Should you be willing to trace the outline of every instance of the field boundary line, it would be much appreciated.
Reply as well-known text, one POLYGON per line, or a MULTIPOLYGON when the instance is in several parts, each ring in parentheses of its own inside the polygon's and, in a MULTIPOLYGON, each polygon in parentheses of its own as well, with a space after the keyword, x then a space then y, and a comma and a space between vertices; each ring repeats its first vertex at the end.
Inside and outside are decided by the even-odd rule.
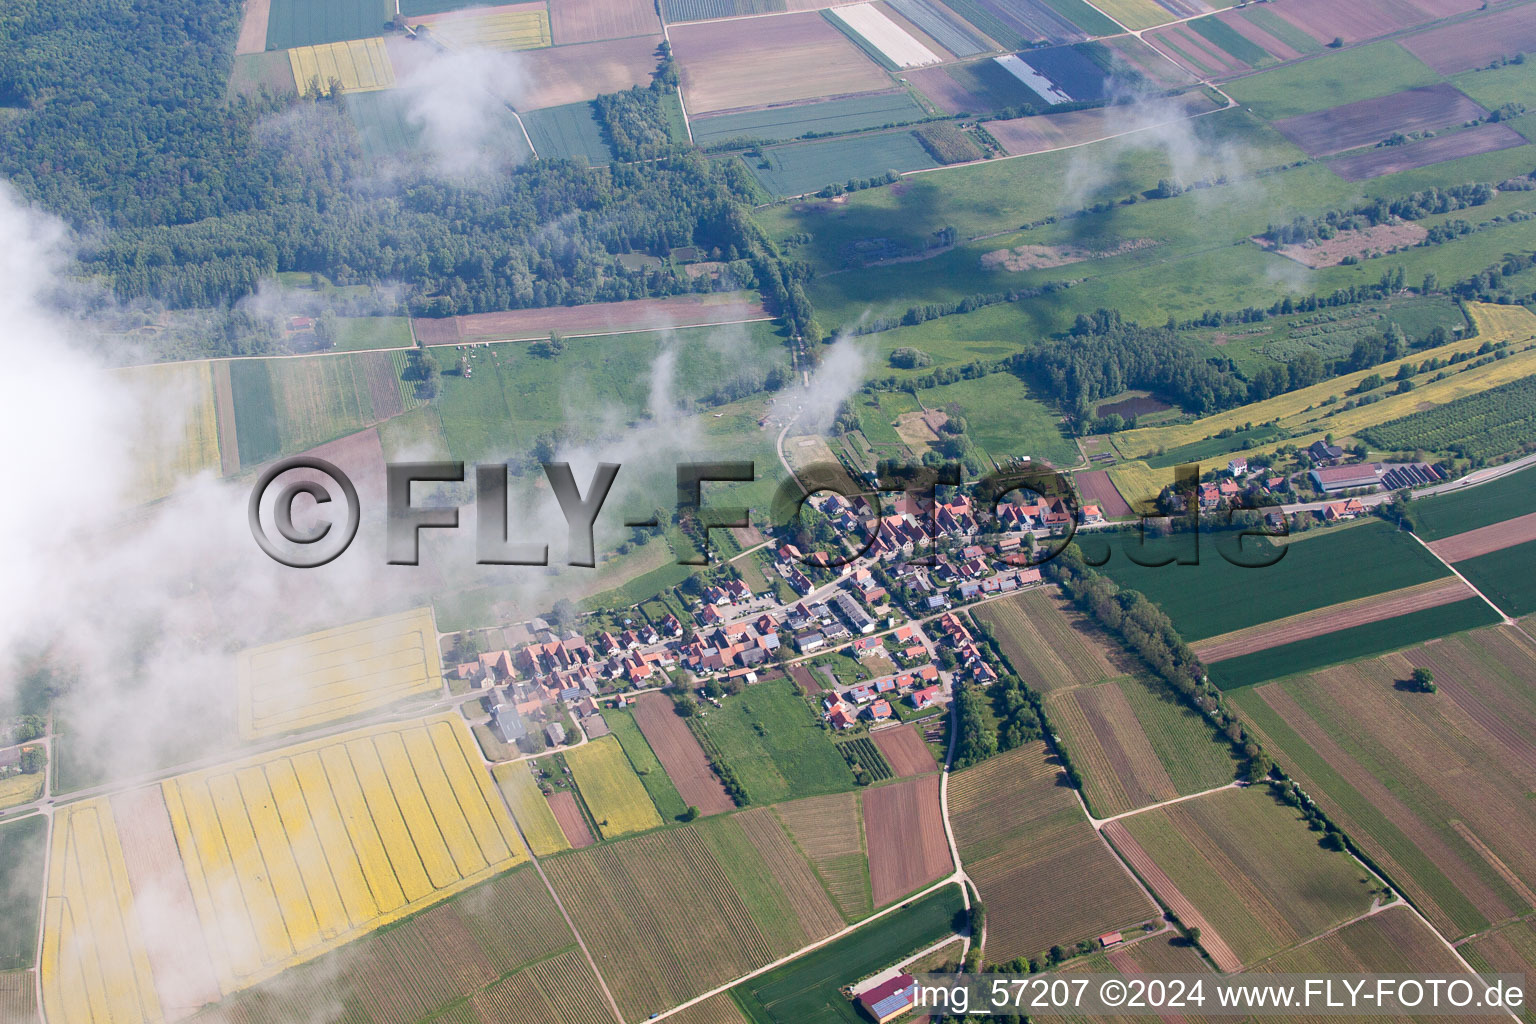
POLYGON ((1179 796, 1169 800, 1151 804, 1104 818, 1095 818, 1084 803, 1079 790, 1074 789, 1089 821, 1097 830, 1112 822, 1230 789, 1247 788, 1250 784, 1238 779, 1225 784, 1195 793, 1179 796))
POLYGON ((1476 596, 1480 598, 1499 615, 1503 624, 1510 625, 1518 629, 1530 639, 1536 642, 1536 637, 1532 637, 1524 629, 1517 620, 1512 618, 1472 583, 1450 563, 1435 552, 1433 548, 1416 533, 1410 531, 1410 536, 1467 586, 1476 596))

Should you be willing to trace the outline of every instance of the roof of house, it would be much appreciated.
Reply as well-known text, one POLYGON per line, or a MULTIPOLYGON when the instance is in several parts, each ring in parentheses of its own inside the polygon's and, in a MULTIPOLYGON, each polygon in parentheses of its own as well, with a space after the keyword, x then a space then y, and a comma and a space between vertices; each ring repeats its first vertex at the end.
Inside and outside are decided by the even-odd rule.
POLYGON ((859 1000, 870 1013, 878 1020, 882 1020, 897 1011, 913 1004, 915 1000, 916 986, 915 979, 909 974, 901 974, 860 994, 859 1000))

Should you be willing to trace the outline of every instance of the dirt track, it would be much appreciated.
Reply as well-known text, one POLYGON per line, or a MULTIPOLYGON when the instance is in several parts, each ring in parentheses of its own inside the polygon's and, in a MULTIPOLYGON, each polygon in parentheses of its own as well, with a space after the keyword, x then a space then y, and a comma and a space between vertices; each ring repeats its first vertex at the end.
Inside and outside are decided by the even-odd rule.
POLYGON ((1475 595, 1459 578, 1451 577, 1430 584, 1411 587, 1370 598, 1307 612, 1271 623, 1260 629, 1251 629, 1216 637, 1193 645, 1196 655, 1207 665, 1345 629, 1459 601, 1475 595))
POLYGON ((1429 549, 1445 561, 1453 563, 1523 543, 1536 540, 1536 513, 1531 513, 1511 520, 1472 530, 1428 544, 1429 549))

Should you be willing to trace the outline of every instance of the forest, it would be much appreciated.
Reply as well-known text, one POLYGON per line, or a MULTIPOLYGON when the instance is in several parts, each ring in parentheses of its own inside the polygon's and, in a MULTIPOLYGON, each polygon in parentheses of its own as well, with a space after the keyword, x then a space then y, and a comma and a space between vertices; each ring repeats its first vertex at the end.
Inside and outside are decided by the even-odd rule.
MULTIPOLYGON (((226 93, 241 8, 237 0, 13 0, 0 7, 0 105, 15 109, 0 120, 0 170, 26 199, 65 219, 80 239, 82 271, 104 283, 119 300, 152 299, 171 307, 226 306, 278 271, 316 272, 339 284, 403 283, 412 314, 432 316, 665 295, 702 287, 671 267, 625 272, 613 256, 634 250, 658 255, 684 244, 752 252, 761 245, 733 190, 742 184, 693 151, 648 146, 645 138, 625 139, 634 155, 660 153, 646 164, 594 169, 573 161, 535 161, 484 181, 449 183, 420 168, 385 182, 366 164, 340 98, 231 97, 226 93)), ((787 301, 796 299, 772 259, 758 261, 787 301)))

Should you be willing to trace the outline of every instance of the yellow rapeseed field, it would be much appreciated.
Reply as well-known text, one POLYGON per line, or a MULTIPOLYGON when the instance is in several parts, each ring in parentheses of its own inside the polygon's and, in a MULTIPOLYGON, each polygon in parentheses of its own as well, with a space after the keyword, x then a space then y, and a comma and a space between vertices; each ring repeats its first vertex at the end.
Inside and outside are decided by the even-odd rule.
MULTIPOLYGON (((228 996, 527 860, 527 851, 460 718, 447 714, 429 719, 371 727, 170 779, 160 785, 195 918, 219 990, 228 996)), ((109 804, 100 798, 61 808, 53 832, 42 965, 46 1010, 52 1022, 161 1020, 160 998, 133 910, 129 876, 109 804)))
POLYGON ((568 849, 569 843, 549 807, 548 802, 538 787, 525 763, 515 762, 496 766, 493 770, 494 777, 524 837, 536 855, 543 856, 568 849))
POLYGON ((62 807, 55 817, 52 832, 44 917, 43 955, 40 965, 45 1010, 53 1024, 86 1024, 97 1020, 127 1024, 161 1020, 161 1008, 139 924, 132 912, 130 884, 110 805, 104 797, 62 807))
POLYGON ((441 685, 442 672, 431 608, 424 607, 243 651, 238 659, 238 716, 241 736, 249 740, 317 726, 379 708, 409 696, 433 692, 441 685))
MULTIPOLYGON (((1341 400, 1366 377, 1378 372, 1388 376, 1396 365, 1356 371, 1306 388, 1183 424, 1136 429, 1113 435, 1114 446, 1131 457, 1149 454, 1160 448, 1171 449, 1208 438, 1227 428, 1241 428, 1245 423, 1263 424, 1277 419, 1293 433, 1307 431, 1307 423, 1327 410, 1323 403, 1332 396, 1341 400)), ((1479 335, 1418 353, 1402 361, 1417 364, 1431 358, 1447 359, 1452 355, 1474 352, 1487 342, 1510 341, 1518 346, 1536 336, 1536 316, 1521 307, 1468 303, 1468 307, 1479 329, 1479 335)), ((1414 392, 1420 402, 1427 400, 1419 390, 1414 392)), ((1327 428, 1340 436, 1344 431, 1327 428)))
POLYGON ((381 37, 358 40, 294 47, 288 51, 291 68, 298 91, 303 94, 314 81, 323 89, 333 79, 340 81, 347 92, 365 92, 391 88, 396 83, 393 68, 381 37))
POLYGON ((134 443, 134 484, 125 498, 136 505, 168 496, 181 481, 205 470, 221 473, 217 418, 210 364, 204 360, 129 367, 109 371, 132 392, 141 412, 141 422, 134 443), (184 419, 167 419, 167 409, 179 412, 184 419))
POLYGON ((547 10, 520 3, 515 9, 495 9, 478 12, 449 12, 410 19, 413 25, 425 26, 435 41, 452 48, 481 47, 499 50, 519 50, 547 47, 552 44, 551 26, 547 10))
POLYGON ((598 825, 604 839, 660 826, 663 822, 615 736, 606 736, 566 752, 565 757, 581 794, 598 825))

